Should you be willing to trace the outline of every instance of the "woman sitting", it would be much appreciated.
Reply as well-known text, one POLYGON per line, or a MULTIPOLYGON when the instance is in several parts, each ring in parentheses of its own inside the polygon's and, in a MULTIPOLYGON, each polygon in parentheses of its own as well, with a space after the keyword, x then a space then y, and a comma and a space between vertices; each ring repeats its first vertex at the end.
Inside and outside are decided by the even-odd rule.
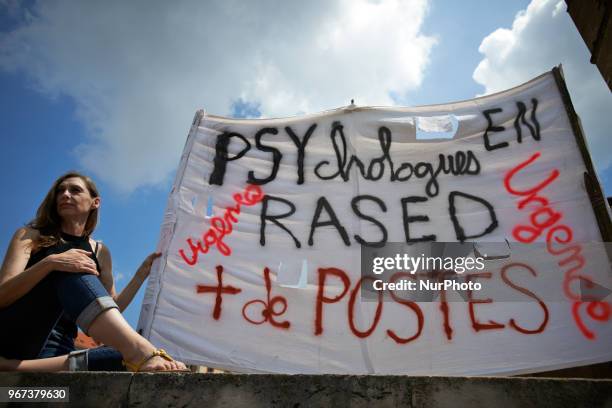
POLYGON ((185 364, 174 360, 162 350, 158 350, 147 340, 133 330, 120 313, 129 303, 148 274, 152 263, 159 254, 153 254, 147 257, 130 283, 119 295, 115 294, 110 253, 106 247, 92 240, 91 235, 96 227, 100 200, 96 186, 90 178, 71 171, 56 180, 38 209, 36 217, 27 227, 19 229, 13 236, 0 271, 0 326, 5 334, 0 337, 0 369, 55 371, 68 369, 105 370, 122 370, 124 366, 132 371, 185 370, 185 364), (109 346, 85 351, 74 351, 77 325, 97 341, 109 346))

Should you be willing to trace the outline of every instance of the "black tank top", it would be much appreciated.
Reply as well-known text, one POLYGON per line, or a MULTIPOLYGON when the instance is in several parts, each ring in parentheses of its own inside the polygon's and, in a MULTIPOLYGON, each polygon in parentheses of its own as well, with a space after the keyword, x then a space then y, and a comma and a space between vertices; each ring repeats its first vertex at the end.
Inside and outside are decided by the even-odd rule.
MULTIPOLYGON (((92 253, 90 257, 94 260, 98 272, 100 272, 100 266, 96 254, 98 247, 97 241, 94 250, 91 246, 89 237, 84 237, 76 236, 61 232, 61 240, 57 243, 48 247, 44 247, 32 254, 27 264, 26 269, 39 262, 46 257, 50 255, 62 253, 72 249, 81 249, 92 253)), ((54 329, 56 333, 53 333, 54 336, 65 336, 68 338, 73 339, 77 337, 78 332, 76 323, 63 314, 56 324, 54 329)))
POLYGON ((62 253, 72 249, 81 249, 92 253, 91 257, 94 261, 99 272, 100 269, 99 263, 96 254, 98 247, 97 241, 95 251, 90 244, 89 237, 81 237, 68 234, 61 232, 61 240, 57 243, 48 247, 43 247, 31 254, 30 258, 25 269, 29 268, 49 255, 62 253))

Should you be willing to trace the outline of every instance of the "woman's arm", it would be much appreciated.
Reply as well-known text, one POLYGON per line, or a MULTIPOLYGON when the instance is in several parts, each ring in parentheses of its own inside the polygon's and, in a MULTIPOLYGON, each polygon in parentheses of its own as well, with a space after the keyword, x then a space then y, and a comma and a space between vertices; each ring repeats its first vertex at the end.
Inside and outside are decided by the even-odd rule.
POLYGON ((0 271, 0 308, 7 307, 26 294, 53 270, 59 270, 69 272, 83 272, 97 274, 94 263, 86 256, 88 252, 75 249, 63 253, 48 256, 29 268, 25 269, 30 257, 33 244, 38 236, 38 232, 30 228, 20 228, 14 235, 10 243, 0 271))
POLYGON ((49 260, 46 258, 26 270, 25 268, 29 260, 33 243, 36 238, 36 231, 28 228, 21 228, 16 231, 11 240, 2 265, 0 269, 0 308, 7 307, 28 292, 52 270, 49 260))
POLYGON ((98 258, 100 263, 101 273, 101 279, 103 284, 107 289, 117 304, 120 311, 125 310, 133 299, 144 281, 148 277, 153 261, 162 254, 156 253, 150 254, 143 262, 130 281, 121 292, 117 295, 115 291, 112 273, 112 261, 110 252, 105 245, 101 245, 98 258))
MULTIPOLYGON (((106 246, 99 242, 97 252, 96 254, 100 268, 100 274, 99 278, 101 282, 112 298, 117 302, 117 296, 114 284, 114 280, 112 272, 112 260, 110 254, 110 252, 106 246)), ((119 305, 118 305, 121 311, 124 309, 119 305)))

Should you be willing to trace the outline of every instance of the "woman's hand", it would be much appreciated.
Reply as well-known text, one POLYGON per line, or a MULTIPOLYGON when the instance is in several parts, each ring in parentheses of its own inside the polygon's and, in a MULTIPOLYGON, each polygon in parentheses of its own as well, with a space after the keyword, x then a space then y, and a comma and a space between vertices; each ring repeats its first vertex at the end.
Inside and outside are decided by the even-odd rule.
POLYGON ((147 256, 140 266, 136 272, 136 276, 137 276, 143 280, 147 278, 150 273, 152 265, 152 264, 155 260, 161 256, 161 252, 155 252, 147 256))
POLYGON ((94 260, 90 258, 91 252, 75 248, 59 254, 54 254, 45 258, 52 266, 52 270, 74 273, 87 273, 95 275, 99 275, 94 260))
MULTIPOLYGON (((155 252, 147 256, 137 270, 132 278, 119 294, 113 298, 119 307, 120 312, 121 311, 125 310, 128 306, 143 283, 150 273, 153 262, 162 255, 160 252, 155 252)), ((110 253, 106 247, 102 247, 105 254, 102 259, 106 259, 106 261, 101 263, 102 270, 104 270, 105 265, 110 268, 110 253)))

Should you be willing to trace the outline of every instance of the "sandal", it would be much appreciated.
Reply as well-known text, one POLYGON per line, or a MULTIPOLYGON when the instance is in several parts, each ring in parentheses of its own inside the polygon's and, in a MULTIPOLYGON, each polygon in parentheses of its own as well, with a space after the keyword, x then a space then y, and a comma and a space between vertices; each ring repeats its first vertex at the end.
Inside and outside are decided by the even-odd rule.
MULTIPOLYGON (((127 370, 133 372, 139 372, 143 365, 151 359, 157 356, 161 357, 167 361, 176 361, 163 349, 156 349, 152 354, 144 359, 138 363, 130 363, 124 360, 123 363, 127 370)), ((190 372, 190 369, 182 369, 180 370, 155 370, 161 372, 190 372)))

